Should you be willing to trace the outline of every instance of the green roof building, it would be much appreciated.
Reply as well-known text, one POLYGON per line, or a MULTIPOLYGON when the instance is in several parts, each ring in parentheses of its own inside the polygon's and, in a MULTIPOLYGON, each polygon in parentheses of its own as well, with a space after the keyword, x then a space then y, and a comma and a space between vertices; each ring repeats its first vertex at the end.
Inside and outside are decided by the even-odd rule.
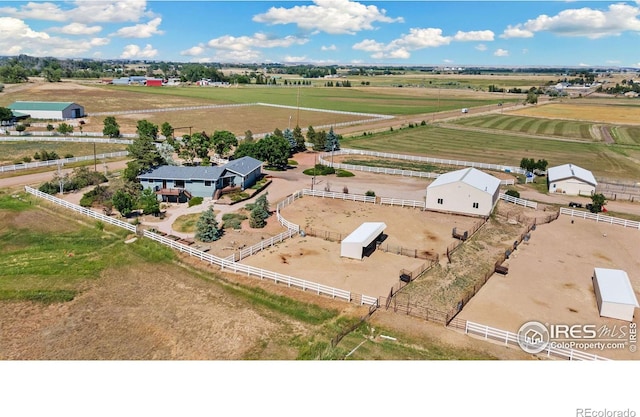
POLYGON ((32 119, 58 120, 73 119, 85 116, 84 107, 72 102, 51 102, 29 101, 16 101, 7 107, 12 111, 14 115, 22 114, 23 115, 29 115, 32 119))

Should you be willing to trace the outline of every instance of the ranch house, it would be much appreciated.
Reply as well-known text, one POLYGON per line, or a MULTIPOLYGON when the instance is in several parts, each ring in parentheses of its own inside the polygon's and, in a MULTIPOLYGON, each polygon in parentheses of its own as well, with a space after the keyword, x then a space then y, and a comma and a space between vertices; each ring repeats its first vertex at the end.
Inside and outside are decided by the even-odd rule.
POLYGON ((243 190, 254 185, 262 175, 261 171, 262 161, 249 157, 243 157, 232 161, 222 166, 173 166, 167 165, 161 166, 149 172, 142 174, 137 177, 143 187, 153 189, 162 201, 175 202, 185 202, 193 197, 215 198, 224 190, 238 189, 243 190))
POLYGON ((28 101, 17 101, 8 106, 8 107, 16 117, 29 116, 34 119, 44 119, 61 120, 79 118, 85 116, 84 107, 72 102, 50 102, 28 101))
POLYGON ((493 176, 473 168, 467 168, 442 174, 427 187, 425 206, 427 210, 439 211, 474 216, 489 216, 498 201, 500 180, 493 176))
POLYGON ((581 194, 590 195, 595 192, 597 184, 595 178, 591 172, 585 169, 572 164, 566 164, 549 168, 547 172, 548 188, 549 193, 560 193, 570 195, 579 195, 581 194))

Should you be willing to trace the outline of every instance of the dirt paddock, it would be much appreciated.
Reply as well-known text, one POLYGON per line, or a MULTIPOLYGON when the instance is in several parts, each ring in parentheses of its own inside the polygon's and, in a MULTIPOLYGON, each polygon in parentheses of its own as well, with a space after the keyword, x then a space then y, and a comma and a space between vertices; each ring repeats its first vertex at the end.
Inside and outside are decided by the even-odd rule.
MULTIPOLYGON (((334 236, 345 237, 366 221, 383 221, 387 226, 384 232, 388 238, 380 245, 392 248, 401 247, 423 253, 438 254, 441 258, 445 256, 446 248, 453 240, 451 233, 453 226, 465 231, 480 219, 423 211, 418 209, 386 206, 316 197, 303 197, 281 211, 283 217, 308 231, 312 228, 329 232, 334 236)), ((328 241, 320 237, 298 236, 245 259, 242 263, 267 269, 299 278, 374 297, 388 294, 391 287, 398 282, 401 269, 414 270, 425 264, 428 260, 378 250, 361 261, 340 257, 340 242, 328 241)))
MULTIPOLYGON (((592 281, 594 267, 621 269, 627 272, 637 296, 640 285, 640 251, 640 231, 634 229, 561 215, 555 222, 540 226, 532 232, 529 243, 520 245, 507 262, 509 269, 508 276, 494 274, 457 317, 516 333, 522 324, 532 320, 550 324, 595 324, 599 330, 605 325, 609 328, 628 333, 629 323, 619 320, 599 317, 592 281)), ((599 350, 591 349, 579 349, 613 359, 640 359, 640 354, 624 349, 599 350)), ((637 308, 634 321, 638 322, 637 308)))

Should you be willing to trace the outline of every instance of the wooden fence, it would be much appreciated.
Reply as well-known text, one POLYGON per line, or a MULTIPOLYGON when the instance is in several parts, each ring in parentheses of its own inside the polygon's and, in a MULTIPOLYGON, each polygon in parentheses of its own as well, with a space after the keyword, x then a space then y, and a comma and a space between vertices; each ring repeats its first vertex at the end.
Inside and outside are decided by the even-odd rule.
POLYGON ((562 207, 559 212, 559 214, 568 215, 572 217, 578 217, 584 219, 593 220, 597 222, 619 225, 640 230, 640 222, 636 221, 613 217, 605 215, 593 213, 586 211, 570 209, 562 207))

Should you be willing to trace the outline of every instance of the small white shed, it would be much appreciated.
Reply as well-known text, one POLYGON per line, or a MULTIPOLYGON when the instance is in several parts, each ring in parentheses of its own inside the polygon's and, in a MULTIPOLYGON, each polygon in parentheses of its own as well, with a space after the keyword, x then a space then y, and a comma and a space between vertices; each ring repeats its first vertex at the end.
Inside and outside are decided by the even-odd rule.
POLYGON ((635 308, 639 307, 638 302, 628 276, 626 272, 622 270, 602 268, 594 268, 594 274, 592 278, 598 307, 600 316, 613 318, 632 322, 635 308))
POLYGON ((369 247, 374 240, 379 237, 386 228, 386 224, 382 222, 366 222, 361 224, 358 228, 341 241, 341 257, 346 257, 360 260, 362 259, 365 248, 369 247))

